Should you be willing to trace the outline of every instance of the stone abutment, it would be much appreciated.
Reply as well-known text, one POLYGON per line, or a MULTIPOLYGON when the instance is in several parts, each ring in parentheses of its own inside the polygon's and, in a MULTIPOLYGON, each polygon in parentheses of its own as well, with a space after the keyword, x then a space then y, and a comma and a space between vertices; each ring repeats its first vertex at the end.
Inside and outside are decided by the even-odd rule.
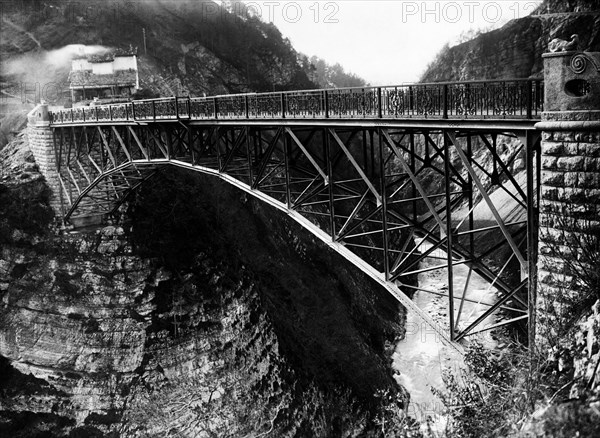
POLYGON ((550 346, 563 335, 572 322, 597 294, 597 280, 600 276, 599 272, 600 200, 600 53, 566 52, 544 54, 545 104, 541 122, 535 126, 542 131, 541 153, 540 212, 536 338, 539 347, 550 346))
POLYGON ((50 124, 48 112, 48 106, 45 104, 40 104, 33 109, 28 115, 28 119, 27 134, 29 146, 32 152, 40 172, 46 180, 47 184, 51 191, 50 204, 58 218, 63 215, 62 189, 58 172, 57 161, 53 138, 53 134, 50 124))

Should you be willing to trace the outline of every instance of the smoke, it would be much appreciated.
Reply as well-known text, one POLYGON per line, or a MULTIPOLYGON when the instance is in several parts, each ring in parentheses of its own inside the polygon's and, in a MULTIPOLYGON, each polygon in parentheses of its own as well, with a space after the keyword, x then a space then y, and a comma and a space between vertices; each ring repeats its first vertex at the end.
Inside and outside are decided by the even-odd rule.
POLYGON ((110 48, 98 45, 92 45, 72 44, 45 53, 45 62, 53 66, 58 67, 67 65, 70 67, 71 60, 77 57, 81 57, 93 55, 101 55, 110 51, 110 48))
POLYGON ((101 55, 111 50, 108 46, 72 44, 53 50, 41 50, 31 51, 3 61, 0 67, 0 73, 10 89, 17 90, 31 90, 37 88, 43 93, 44 89, 52 88, 56 93, 56 90, 68 88, 68 74, 71 68, 71 62, 74 58, 95 55, 101 55))

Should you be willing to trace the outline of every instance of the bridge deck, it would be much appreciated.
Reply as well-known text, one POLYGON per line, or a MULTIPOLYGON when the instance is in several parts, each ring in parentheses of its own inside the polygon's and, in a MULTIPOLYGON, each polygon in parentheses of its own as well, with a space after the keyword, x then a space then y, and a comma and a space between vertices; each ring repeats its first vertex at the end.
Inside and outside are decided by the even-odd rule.
POLYGON ((136 123, 182 121, 198 123, 209 123, 294 125, 303 124, 318 125, 391 126, 398 125, 454 127, 482 127, 504 129, 519 127, 529 128, 539 120, 543 107, 543 81, 526 79, 419 84, 395 86, 244 94, 207 97, 174 97, 146 100, 138 100, 126 103, 57 110, 50 113, 52 125, 76 125, 106 123, 136 123))

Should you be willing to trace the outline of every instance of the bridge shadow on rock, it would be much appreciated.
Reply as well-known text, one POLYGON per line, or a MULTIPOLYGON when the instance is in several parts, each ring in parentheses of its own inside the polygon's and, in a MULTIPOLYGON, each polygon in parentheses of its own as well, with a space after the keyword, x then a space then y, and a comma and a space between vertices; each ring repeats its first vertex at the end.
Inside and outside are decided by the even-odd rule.
MULTIPOLYGON (((198 254, 206 254, 228 267, 229 282, 234 283, 249 275, 258 290, 260 310, 272 325, 280 350, 301 387, 308 388, 310 382, 326 392, 333 393, 340 388, 348 388, 362 410, 372 410, 381 400, 377 398, 378 390, 401 396, 403 390, 394 383, 389 364, 394 345, 404 334, 404 311, 396 300, 373 281, 281 212, 212 177, 176 168, 166 168, 139 188, 130 202, 128 215, 131 221, 133 247, 141 256, 161 259, 167 268, 181 277, 192 275, 198 254)), ((171 304, 167 286, 163 297, 157 296, 158 311, 168 311, 171 304)))

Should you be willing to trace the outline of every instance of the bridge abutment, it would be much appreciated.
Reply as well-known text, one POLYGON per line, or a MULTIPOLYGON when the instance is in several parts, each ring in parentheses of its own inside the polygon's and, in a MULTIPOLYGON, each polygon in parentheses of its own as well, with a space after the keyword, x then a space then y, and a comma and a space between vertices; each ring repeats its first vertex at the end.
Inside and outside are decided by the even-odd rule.
POLYGON ((541 347, 553 345, 596 294, 592 284, 598 276, 600 258, 593 253, 599 250, 600 221, 600 53, 559 52, 544 54, 545 102, 541 122, 535 126, 542 131, 541 154, 540 207, 538 275, 538 290, 536 308, 536 342, 541 347))
POLYGON ((50 201, 50 205, 57 217, 61 217, 63 213, 61 194, 62 192, 58 170, 56 153, 53 138, 53 134, 49 119, 48 108, 47 104, 40 104, 28 114, 28 121, 27 132, 29 147, 32 152, 40 172, 46 180, 47 184, 51 191, 50 201))

